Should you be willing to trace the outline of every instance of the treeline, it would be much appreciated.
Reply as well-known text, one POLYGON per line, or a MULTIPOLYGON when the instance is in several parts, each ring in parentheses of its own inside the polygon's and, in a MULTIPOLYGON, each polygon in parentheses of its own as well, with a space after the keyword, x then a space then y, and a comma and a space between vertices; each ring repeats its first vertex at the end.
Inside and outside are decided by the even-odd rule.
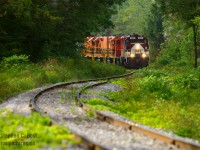
POLYGON ((10 56, 14 54, 22 54, 29 55, 32 61, 37 61, 56 56, 75 56, 77 53, 77 43, 83 42, 83 39, 91 34, 128 34, 137 33, 146 35, 149 38, 151 46, 151 61, 157 61, 163 65, 175 62, 179 62, 181 64, 197 67, 200 44, 200 34, 199 30, 200 20, 200 0, 195 0, 191 1, 185 0, 103 0, 45 0, 41 1, 37 0, 0 0, 0 60, 4 57, 10 56))
POLYGON ((116 6, 122 3, 125 0, 41 0, 1 0, 0 3, 0 60, 4 57, 10 56, 14 54, 23 54, 30 55, 31 60, 34 61, 42 60, 51 56, 72 56, 76 55, 77 51, 77 42, 83 42, 84 38, 93 32, 96 32, 102 29, 112 26, 112 22, 109 20, 112 14, 116 13, 116 6))
POLYGON ((181 65, 186 65, 190 66, 193 65, 196 69, 198 62, 198 58, 200 54, 199 50, 200 46, 200 36, 199 32, 200 18, 200 0, 194 0, 190 1, 186 0, 155 0, 152 4, 151 11, 151 15, 149 16, 147 29, 147 33, 152 43, 152 57, 155 58, 157 57, 161 64, 175 63, 177 62, 181 65))
POLYGON ((146 34, 145 31, 145 29, 147 25, 148 13, 149 15, 152 3, 152 1, 150 0, 127 0, 127 1, 123 3, 123 5, 118 8, 118 14, 112 16, 112 20, 115 26, 113 30, 112 28, 111 31, 113 34, 131 34, 135 33, 142 34, 146 34))
POLYGON ((126 34, 137 33, 146 35, 150 41, 151 62, 156 61, 162 65, 173 63, 179 63, 185 65, 193 66, 197 67, 197 59, 200 54, 199 50, 200 42, 200 34, 199 30, 200 20, 200 0, 193 0, 191 1, 185 0, 127 0, 122 6, 118 8, 118 14, 112 16, 115 28, 108 31, 115 34, 125 33, 126 34))

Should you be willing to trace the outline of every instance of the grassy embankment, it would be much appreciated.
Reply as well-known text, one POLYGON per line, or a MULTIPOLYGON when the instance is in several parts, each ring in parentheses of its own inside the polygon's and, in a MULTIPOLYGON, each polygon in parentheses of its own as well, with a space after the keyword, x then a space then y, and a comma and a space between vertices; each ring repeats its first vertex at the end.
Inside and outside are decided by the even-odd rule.
POLYGON ((38 87, 42 86, 46 84, 51 84, 59 82, 65 82, 75 80, 81 80, 86 79, 99 78, 109 76, 119 75, 125 73, 126 70, 124 68, 113 65, 103 64, 98 62, 94 62, 80 58, 73 59, 69 58, 63 59, 65 58, 59 59, 51 59, 42 63, 36 64, 29 63, 28 56, 11 56, 13 57, 5 58, 0 64, 0 102, 2 102, 5 97, 8 97, 17 93, 22 92, 38 87))
MULTIPOLYGON (((46 84, 51 84, 61 82, 76 80, 96 78, 117 75, 125 73, 125 69, 114 65, 108 65, 95 62, 92 63, 91 61, 78 58, 76 59, 72 59, 68 58, 64 59, 52 59, 39 64, 34 64, 30 63, 27 56, 12 56, 14 57, 5 58, 0 64, 0 103, 6 98, 31 89, 42 86, 46 84)), ((66 145, 76 143, 72 135, 68 129, 56 126, 56 125, 51 126, 49 118, 43 118, 37 114, 33 114, 28 117, 16 115, 10 112, 0 111, 0 149, 34 149, 47 146, 50 147, 66 147, 66 145), (37 137, 23 137, 28 133, 33 135, 37 135, 37 137), (16 145, 16 142, 25 142, 30 145, 22 145, 20 144, 16 145), (9 142, 13 142, 9 145, 5 145, 9 142), (9 134, 14 134, 9 138, 9 134)))
POLYGON ((147 125, 157 128, 161 128, 167 131, 171 131, 178 135, 195 139, 200 141, 200 68, 194 69, 187 67, 172 65, 167 65, 163 67, 153 66, 146 69, 138 70, 139 74, 134 76, 132 79, 128 80, 123 79, 113 82, 122 86, 122 90, 118 92, 109 93, 108 98, 112 101, 116 102, 117 104, 110 103, 100 99, 92 99, 87 103, 95 108, 103 110, 108 110, 112 111, 136 121, 141 123, 147 125))

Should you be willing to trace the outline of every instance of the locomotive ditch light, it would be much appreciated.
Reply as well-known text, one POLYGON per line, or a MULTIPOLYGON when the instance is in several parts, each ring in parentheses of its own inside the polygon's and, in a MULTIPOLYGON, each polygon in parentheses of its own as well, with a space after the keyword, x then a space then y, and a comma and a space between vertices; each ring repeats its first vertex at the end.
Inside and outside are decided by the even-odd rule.
POLYGON ((146 58, 146 54, 144 52, 142 55, 143 58, 146 58))
POLYGON ((133 54, 131 54, 132 59, 134 57, 136 56, 133 54))

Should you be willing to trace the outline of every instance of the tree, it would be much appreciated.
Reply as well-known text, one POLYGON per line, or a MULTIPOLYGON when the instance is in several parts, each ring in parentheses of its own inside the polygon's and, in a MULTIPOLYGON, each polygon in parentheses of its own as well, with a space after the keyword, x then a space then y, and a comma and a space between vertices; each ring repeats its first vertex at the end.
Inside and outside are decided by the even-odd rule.
POLYGON ((1 25, 0 26, 0 50, 1 48, 0 57, 9 56, 15 54, 25 54, 30 55, 32 60, 44 59, 44 58, 48 57, 48 52, 45 48, 46 43, 51 40, 51 36, 56 33, 54 30, 57 24, 61 23, 61 17, 54 16, 53 12, 50 12, 50 5, 48 5, 48 0, 41 1, 37 0, 32 1, 32 0, 5 0, 0 7, 3 9, 3 14, 0 18, 1 25))
POLYGON ((145 30, 144 30, 147 24, 147 22, 148 14, 150 13, 151 3, 152 5, 152 0, 127 0, 122 6, 118 8, 118 13, 115 15, 113 15, 112 19, 114 23, 114 29, 112 32, 115 34, 131 34, 136 33, 141 34, 145 34, 145 30))
POLYGON ((145 32, 149 38, 151 47, 151 60, 156 60, 156 57, 159 55, 160 51, 160 46, 163 42, 164 43, 163 26, 163 19, 161 10, 157 3, 153 3, 151 6, 151 10, 148 16, 146 30, 145 28, 145 32))
POLYGON ((40 60, 47 58, 51 56, 72 56, 76 55, 77 51, 77 42, 82 42, 86 36, 90 35, 93 32, 99 31, 102 28, 107 28, 113 25, 110 19, 112 14, 116 13, 116 9, 115 5, 121 4, 124 0, 50 0, 2 0, 0 3, 0 47, 1 51, 0 54, 0 58, 5 56, 9 56, 15 54, 25 54, 30 55, 31 60, 35 61, 40 60))
POLYGON ((191 27, 193 28, 194 42, 194 60, 195 58, 194 65, 195 69, 197 66, 197 57, 198 59, 197 50, 197 38, 198 24, 196 24, 193 20, 200 15, 200 0, 189 0, 191 1, 185 0, 157 0, 158 4, 160 4, 163 10, 163 12, 169 15, 173 15, 179 18, 183 21, 189 26, 187 27, 191 27))

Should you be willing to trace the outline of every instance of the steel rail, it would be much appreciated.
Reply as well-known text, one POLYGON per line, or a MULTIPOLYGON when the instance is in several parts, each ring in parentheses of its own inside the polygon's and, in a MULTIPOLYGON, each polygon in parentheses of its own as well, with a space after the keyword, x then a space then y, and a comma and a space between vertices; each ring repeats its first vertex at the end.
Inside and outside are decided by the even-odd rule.
MULTIPOLYGON (((81 107, 85 110, 89 110, 93 112, 95 114, 96 118, 114 125, 123 127, 132 131, 136 131, 144 134, 151 137, 165 142, 176 146, 179 148, 187 150, 200 150, 200 145, 192 142, 190 142, 166 135, 160 133, 150 129, 147 129, 138 125, 137 123, 128 123, 114 118, 106 115, 102 113, 97 110, 95 110, 87 105, 80 99, 82 94, 83 90, 87 89, 101 85, 108 83, 109 80, 121 78, 132 75, 135 72, 132 72, 127 74, 118 76, 103 78, 87 80, 71 82, 59 83, 46 88, 37 93, 32 97, 30 101, 29 106, 31 110, 39 112, 42 116, 45 116, 36 104, 38 99, 43 93, 59 88, 63 88, 70 85, 74 84, 91 82, 95 82, 99 81, 98 83, 91 85, 81 89, 77 94, 76 98, 78 102, 80 107, 81 107)), ((80 139, 86 144, 88 149, 95 150, 104 150, 109 149, 109 148, 94 142, 82 135, 80 135, 74 131, 70 130, 75 136, 78 139, 80 139)), ((53 123, 57 122, 51 118, 53 123)))
POLYGON ((200 150, 200 144, 195 143, 186 141, 187 140, 180 139, 163 134, 158 132, 154 130, 145 128, 136 123, 130 123, 123 121, 119 120, 104 114, 99 111, 92 108, 85 104, 81 99, 81 95, 83 91, 84 90, 101 85, 108 83, 108 81, 112 79, 113 78, 109 78, 107 81, 90 85, 80 90, 77 95, 77 101, 79 102, 79 106, 83 108, 83 109, 87 111, 88 110, 92 111, 95 114, 96 118, 114 125, 118 126, 134 131, 142 133, 148 136, 164 142, 170 144, 174 145, 178 148, 180 148, 184 150, 200 150))
MULTIPOLYGON (((75 84, 91 82, 95 82, 99 81, 99 82, 104 80, 105 81, 106 79, 106 82, 112 79, 115 79, 124 77, 132 75, 135 72, 133 72, 122 75, 116 76, 104 78, 92 79, 79 81, 67 82, 55 84, 44 89, 38 92, 30 99, 29 106, 31 110, 31 111, 35 111, 41 114, 42 117, 46 116, 40 109, 37 104, 37 101, 40 96, 46 92, 56 89, 61 88, 63 88, 70 85, 75 84)), ((75 136, 76 139, 80 139, 86 146, 87 144, 87 149, 92 150, 106 150, 111 148, 106 147, 103 145, 99 144, 94 141, 92 141, 85 136, 81 135, 80 135, 75 131, 71 130, 71 131, 75 136)), ((52 123, 57 124, 57 121, 55 119, 51 118, 52 123)))

